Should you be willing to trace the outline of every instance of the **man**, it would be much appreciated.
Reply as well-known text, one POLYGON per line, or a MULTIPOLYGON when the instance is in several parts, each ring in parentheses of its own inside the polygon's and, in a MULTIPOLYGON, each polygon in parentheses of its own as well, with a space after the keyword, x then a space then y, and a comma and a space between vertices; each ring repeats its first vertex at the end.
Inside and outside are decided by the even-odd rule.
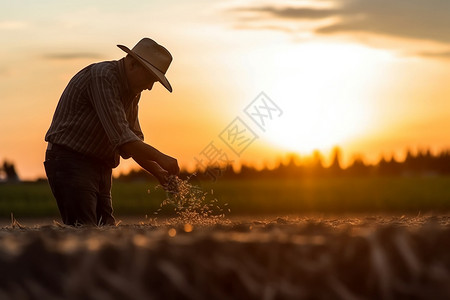
POLYGON ((65 89, 59 101, 50 127, 45 137, 48 144, 44 165, 52 192, 56 199, 63 222, 69 225, 115 225, 111 199, 111 170, 118 165, 121 155, 124 159, 131 157, 143 168, 156 177, 162 185, 167 184, 168 175, 178 175, 179 171, 177 160, 161 152, 144 142, 138 118, 138 104, 141 92, 146 89, 151 90, 157 80, 168 90, 172 92, 171 86, 165 74, 173 58, 167 49, 148 38, 143 38, 132 50, 122 45, 117 46, 128 54, 118 61, 107 61, 89 65, 74 76, 65 89))

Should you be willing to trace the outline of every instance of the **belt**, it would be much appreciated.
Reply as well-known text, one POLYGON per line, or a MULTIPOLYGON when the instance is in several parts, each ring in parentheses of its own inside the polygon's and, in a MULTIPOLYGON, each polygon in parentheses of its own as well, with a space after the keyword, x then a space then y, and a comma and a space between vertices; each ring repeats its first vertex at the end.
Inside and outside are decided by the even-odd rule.
POLYGON ((70 148, 69 147, 58 144, 53 144, 55 143, 48 142, 47 149, 48 150, 64 151, 71 152, 75 154, 77 154, 81 156, 85 156, 85 155, 70 148))
POLYGON ((61 145, 48 142, 47 149, 48 150, 50 150, 68 152, 73 155, 81 159, 89 161, 94 163, 103 165, 107 165, 103 160, 78 152, 66 146, 61 145))

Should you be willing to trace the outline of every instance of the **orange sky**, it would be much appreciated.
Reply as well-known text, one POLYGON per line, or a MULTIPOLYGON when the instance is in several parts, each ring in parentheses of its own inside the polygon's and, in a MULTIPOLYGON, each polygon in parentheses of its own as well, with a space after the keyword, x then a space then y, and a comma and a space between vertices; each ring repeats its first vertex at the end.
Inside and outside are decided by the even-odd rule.
MULTIPOLYGON (((169 49, 174 58, 167 75, 174 89, 171 95, 160 84, 150 92, 144 92, 140 106, 140 120, 147 142, 164 152, 178 158, 182 166, 192 167, 211 141, 237 163, 272 164, 289 151, 306 155, 316 148, 326 153, 336 144, 343 148, 345 161, 360 153, 369 161, 377 160, 380 154, 395 154, 400 158, 406 149, 430 148, 434 151, 450 148, 450 87, 447 82, 450 75, 450 4, 438 0, 420 1, 416 0, 378 1, 349 0, 311 1, 150 1, 79 1, 73 2, 28 0, 0 4, 0 36, 4 42, 0 50, 0 159, 13 160, 22 179, 32 179, 43 176, 44 136, 61 93, 70 78, 79 70, 90 63, 121 58, 124 53, 114 45, 123 44, 131 47, 143 36, 151 37, 169 49), (219 136, 237 116, 258 136, 240 155, 235 154, 219 136), (243 110, 263 91, 282 111, 282 115, 267 121, 265 132, 258 127, 243 110)), ((115 174, 136 165, 131 160, 122 163, 115 174)))

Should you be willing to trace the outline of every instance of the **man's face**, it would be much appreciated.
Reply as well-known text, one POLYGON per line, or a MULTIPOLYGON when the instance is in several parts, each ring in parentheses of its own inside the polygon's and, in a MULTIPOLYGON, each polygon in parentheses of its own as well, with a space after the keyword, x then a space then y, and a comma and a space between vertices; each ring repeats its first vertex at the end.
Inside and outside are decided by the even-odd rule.
POLYGON ((129 80, 130 80, 130 87, 133 92, 137 93, 141 93, 142 91, 147 89, 150 90, 152 89, 153 85, 158 79, 157 77, 143 66, 140 64, 135 64, 132 68, 129 80))

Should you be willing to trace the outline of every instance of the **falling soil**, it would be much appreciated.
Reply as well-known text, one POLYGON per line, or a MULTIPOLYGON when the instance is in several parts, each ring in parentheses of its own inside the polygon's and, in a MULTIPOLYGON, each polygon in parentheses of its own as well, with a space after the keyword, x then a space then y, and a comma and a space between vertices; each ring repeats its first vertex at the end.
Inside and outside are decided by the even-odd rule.
POLYGON ((167 197, 161 204, 159 209, 153 214, 158 215, 163 208, 172 209, 175 214, 175 217, 166 219, 166 224, 175 224, 180 223, 189 224, 212 225, 221 222, 225 222, 225 212, 230 212, 230 210, 225 202, 223 207, 220 206, 217 199, 213 197, 213 190, 209 193, 204 191, 201 187, 194 185, 189 182, 189 178, 183 180, 176 176, 170 176, 168 183, 165 187, 159 186, 155 188, 164 188, 167 193, 167 197))

